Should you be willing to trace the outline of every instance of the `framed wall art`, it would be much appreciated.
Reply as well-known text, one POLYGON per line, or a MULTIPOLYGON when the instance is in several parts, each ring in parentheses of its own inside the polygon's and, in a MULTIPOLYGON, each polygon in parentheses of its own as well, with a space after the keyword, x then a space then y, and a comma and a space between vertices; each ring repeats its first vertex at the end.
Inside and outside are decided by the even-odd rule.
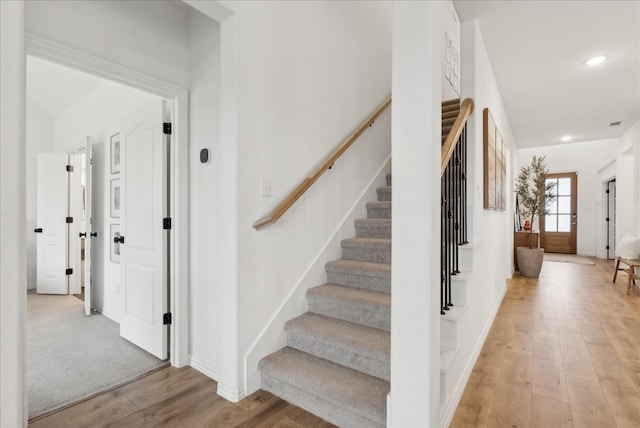
POLYGON ((121 147, 120 134, 118 133, 111 136, 110 139, 110 144, 111 174, 116 174, 120 172, 121 158, 121 147))
POLYGON ((121 191, 120 178, 116 179, 112 179, 110 189, 110 216, 114 218, 120 218, 121 202, 121 191))
POLYGON ((506 181, 506 143, 498 129, 492 116, 488 108, 483 109, 483 163, 484 185, 484 209, 506 211, 506 194, 507 190, 506 181))

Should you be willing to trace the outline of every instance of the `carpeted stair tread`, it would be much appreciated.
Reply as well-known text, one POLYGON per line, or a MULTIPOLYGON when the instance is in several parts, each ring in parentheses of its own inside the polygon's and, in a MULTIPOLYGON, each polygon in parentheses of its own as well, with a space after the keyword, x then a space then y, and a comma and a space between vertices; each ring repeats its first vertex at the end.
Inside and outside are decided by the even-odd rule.
POLYGON ((262 359, 258 366, 264 375, 262 387, 292 403, 306 409, 320 417, 342 426, 374 427, 386 425, 386 403, 390 383, 380 379, 285 346, 285 348, 262 359), (303 391, 308 394, 297 394, 296 391, 303 391), (353 414, 353 419, 348 418, 349 413, 353 414), (346 410, 341 412, 335 409, 346 410))
POLYGON ((377 190, 378 201, 391 201, 392 195, 392 187, 390 186, 381 186, 383 187, 378 187, 377 190))
POLYGON ((352 323, 345 321, 308 312, 287 322, 285 326, 288 346, 347 367, 375 376, 388 381, 390 374, 390 336, 389 332, 352 323))
POLYGON ((391 239, 391 226, 392 228, 391 219, 357 219, 355 221, 356 237, 361 238, 368 238, 391 239))
POLYGON ((374 263, 363 261, 358 261, 341 259, 329 262, 325 266, 326 270, 336 272, 356 274, 362 276, 391 278, 391 265, 382 263, 374 263))
POLYGON ((366 204, 367 214, 367 218, 372 219, 391 219, 391 201, 378 201, 374 202, 369 202, 366 204))
POLYGON ((330 283, 371 290, 379 292, 390 293, 391 287, 391 265, 383 263, 374 263, 366 261, 342 259, 330 262, 324 266, 327 273, 327 281, 330 283))
POLYGON ((369 262, 391 264, 391 239, 369 238, 349 238, 351 239, 346 239, 341 242, 343 259, 365 261, 369 262))
POLYGON ((307 297, 310 312, 384 330, 390 332, 391 296, 387 293, 334 284, 325 284, 311 288, 307 292, 307 297))

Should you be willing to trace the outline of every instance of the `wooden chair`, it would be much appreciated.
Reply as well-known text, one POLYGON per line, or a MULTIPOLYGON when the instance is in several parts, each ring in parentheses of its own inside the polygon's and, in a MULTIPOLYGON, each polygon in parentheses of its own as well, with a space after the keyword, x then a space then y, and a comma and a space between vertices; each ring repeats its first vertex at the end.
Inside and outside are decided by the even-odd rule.
POLYGON ((616 281, 618 270, 623 270, 628 274, 627 287, 627 294, 629 295, 630 293, 632 282, 634 286, 639 275, 635 273, 635 268, 640 268, 640 260, 627 259, 620 257, 616 257, 614 274, 612 283, 616 281), (620 263, 627 266, 627 268, 619 269, 620 263))

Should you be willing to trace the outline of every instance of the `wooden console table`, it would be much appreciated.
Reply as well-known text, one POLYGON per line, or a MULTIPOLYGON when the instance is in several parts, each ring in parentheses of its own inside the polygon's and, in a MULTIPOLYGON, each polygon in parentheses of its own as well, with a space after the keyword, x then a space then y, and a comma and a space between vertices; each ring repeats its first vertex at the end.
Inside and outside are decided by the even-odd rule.
POLYGON ((530 243, 529 239, 531 239, 534 248, 538 248, 540 241, 540 236, 539 232, 519 231, 514 233, 514 244, 513 248, 514 256, 514 265, 516 270, 518 269, 517 262, 517 247, 529 247, 530 243))

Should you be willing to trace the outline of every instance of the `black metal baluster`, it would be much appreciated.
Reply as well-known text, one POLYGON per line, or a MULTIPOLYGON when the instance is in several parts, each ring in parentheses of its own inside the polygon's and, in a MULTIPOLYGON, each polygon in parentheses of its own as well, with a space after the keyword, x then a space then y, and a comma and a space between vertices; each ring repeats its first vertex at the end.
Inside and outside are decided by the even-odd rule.
POLYGON ((467 238, 467 146, 466 123, 461 134, 462 138, 461 142, 462 146, 462 166, 461 164, 462 172, 461 177, 463 182, 462 193, 462 210, 461 214, 463 219, 461 227, 462 231, 461 236, 463 245, 468 243, 467 238))

